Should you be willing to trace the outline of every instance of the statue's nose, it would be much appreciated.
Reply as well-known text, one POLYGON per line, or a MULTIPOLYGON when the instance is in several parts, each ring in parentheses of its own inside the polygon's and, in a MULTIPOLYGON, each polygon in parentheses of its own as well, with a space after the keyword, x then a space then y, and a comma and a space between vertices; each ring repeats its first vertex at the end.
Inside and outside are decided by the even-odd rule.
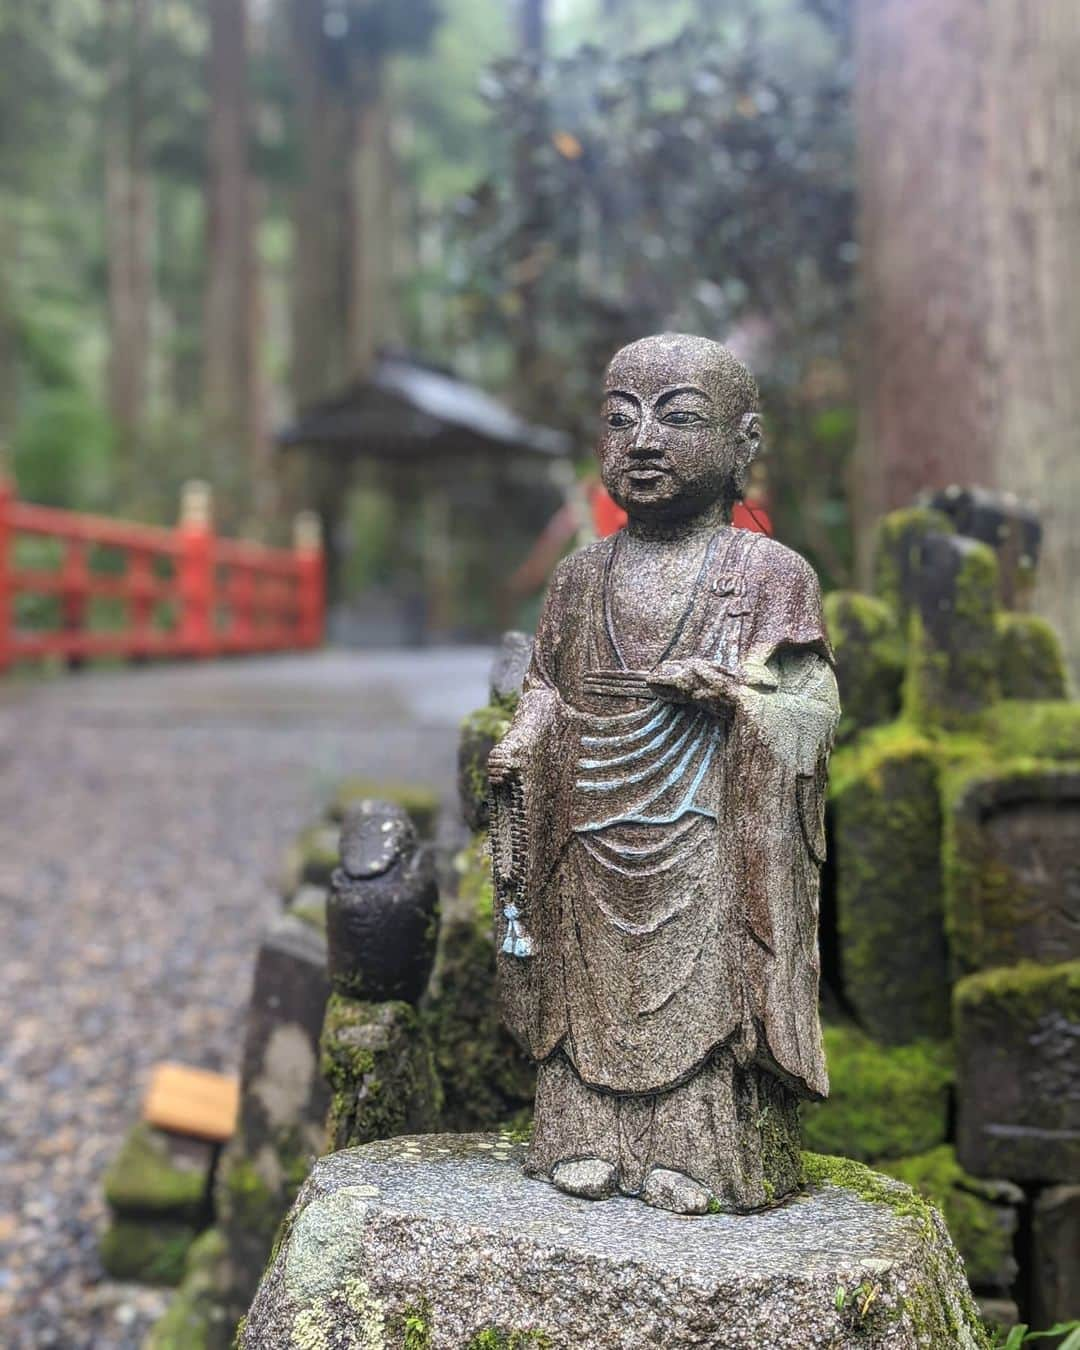
POLYGON ((663 453, 655 437, 644 423, 629 450, 630 458, 641 459, 660 457, 663 453))

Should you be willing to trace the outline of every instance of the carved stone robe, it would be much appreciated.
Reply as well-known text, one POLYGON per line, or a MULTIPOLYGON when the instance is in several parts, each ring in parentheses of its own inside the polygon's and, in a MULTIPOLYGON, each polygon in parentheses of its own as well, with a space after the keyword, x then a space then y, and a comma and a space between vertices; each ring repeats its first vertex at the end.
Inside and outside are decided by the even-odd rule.
MULTIPOLYGON (((530 959, 498 955, 503 1012, 512 1032, 538 1062, 561 1050, 586 1085, 619 1094, 656 1094, 688 1080, 723 1046, 739 1064, 764 1067, 801 1096, 816 1097, 828 1092, 818 1017, 818 871, 824 855, 823 799, 826 763, 839 710, 817 579, 806 561, 768 537, 724 526, 711 539, 694 586, 663 660, 706 658, 751 685, 747 706, 726 717, 643 693, 631 698, 586 692, 589 672, 625 669, 611 615, 611 566, 618 535, 591 545, 563 561, 550 583, 520 704, 509 734, 523 752, 523 781, 529 836, 521 922, 536 946, 530 959)), ((506 919, 495 915, 500 949, 506 934, 506 919)))

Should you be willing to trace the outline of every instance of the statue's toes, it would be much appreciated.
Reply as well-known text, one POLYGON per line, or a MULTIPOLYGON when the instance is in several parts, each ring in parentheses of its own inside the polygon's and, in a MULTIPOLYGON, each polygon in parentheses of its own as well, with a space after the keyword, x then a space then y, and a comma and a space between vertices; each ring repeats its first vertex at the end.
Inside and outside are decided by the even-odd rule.
POLYGON ((682 1214, 703 1214, 708 1213, 712 1197, 708 1188, 682 1173, 664 1168, 654 1168, 648 1173, 640 1198, 651 1206, 682 1214))
POLYGON ((557 1163, 552 1174, 553 1185, 566 1193, 589 1199, 606 1199, 615 1192, 617 1179, 615 1166, 600 1159, 590 1158, 557 1163))

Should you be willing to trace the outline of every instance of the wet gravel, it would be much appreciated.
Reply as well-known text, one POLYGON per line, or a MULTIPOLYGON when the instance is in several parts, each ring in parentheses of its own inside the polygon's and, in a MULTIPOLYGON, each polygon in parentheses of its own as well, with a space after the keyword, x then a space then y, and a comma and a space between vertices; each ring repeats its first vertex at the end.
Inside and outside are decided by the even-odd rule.
POLYGON ((0 1049, 0 1344, 13 1350, 49 1347, 135 1349, 168 1300, 168 1291, 118 1284, 104 1278, 95 1248, 106 1219, 101 1177, 137 1113, 149 1070, 163 1058, 225 1071, 236 1070, 257 937, 281 904, 276 886, 283 854, 294 834, 318 815, 344 772, 434 784, 450 792, 457 719, 483 699, 486 652, 427 653, 422 656, 326 656, 245 662, 223 667, 70 677, 44 685, 0 684, 0 963, 5 1013, 0 1049))

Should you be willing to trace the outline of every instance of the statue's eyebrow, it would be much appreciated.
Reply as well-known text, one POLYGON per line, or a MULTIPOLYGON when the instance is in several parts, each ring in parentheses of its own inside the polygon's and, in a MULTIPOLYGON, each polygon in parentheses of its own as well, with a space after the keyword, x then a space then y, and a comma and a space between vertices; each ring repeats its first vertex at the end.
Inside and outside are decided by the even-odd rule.
POLYGON ((683 385, 665 391, 657 398, 655 407, 659 408, 665 405, 680 394, 697 394, 711 403, 711 399, 707 392, 695 386, 689 385, 683 385))
POLYGON ((640 399, 630 392, 618 389, 605 390, 604 399, 615 397, 624 399, 632 403, 640 409, 641 404, 640 399))

